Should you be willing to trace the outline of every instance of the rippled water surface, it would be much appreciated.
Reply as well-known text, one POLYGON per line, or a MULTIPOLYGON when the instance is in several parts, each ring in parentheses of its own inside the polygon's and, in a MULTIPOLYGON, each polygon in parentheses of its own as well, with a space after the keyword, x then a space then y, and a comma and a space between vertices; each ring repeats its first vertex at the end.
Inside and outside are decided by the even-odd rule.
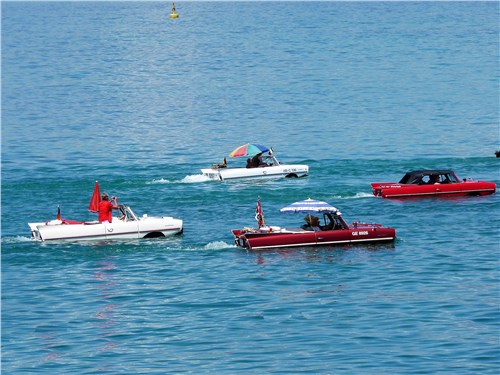
POLYGON ((155 2, 2 2, 2 372, 7 373, 140 373, 481 374, 498 374, 500 353, 499 268, 499 196, 392 201, 372 197, 369 182, 399 180, 406 171, 423 168, 451 168, 463 177, 500 182, 495 149, 499 149, 498 48, 498 2, 245 2, 177 2, 180 19, 169 20, 170 4, 155 2), (398 239, 392 245, 304 248, 249 252, 234 247, 230 229, 256 225, 253 212, 259 196, 268 225, 300 225, 302 216, 280 214, 279 208, 308 197, 324 200, 339 208, 347 221, 375 222, 396 228, 398 239), (60 204, 63 217, 79 220, 96 219, 87 209, 95 181, 140 214, 175 216, 184 220, 184 235, 169 239, 80 243, 38 243, 31 240, 27 222, 53 220, 60 204), (311 176, 301 179, 223 183, 204 180, 199 171, 248 141, 271 145, 282 162, 309 164, 311 176))

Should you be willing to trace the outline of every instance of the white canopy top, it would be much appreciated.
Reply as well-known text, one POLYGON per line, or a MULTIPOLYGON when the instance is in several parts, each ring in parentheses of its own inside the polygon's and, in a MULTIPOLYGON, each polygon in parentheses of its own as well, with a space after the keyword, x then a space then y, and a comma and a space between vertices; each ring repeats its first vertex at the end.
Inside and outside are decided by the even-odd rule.
POLYGON ((335 213, 338 215, 342 214, 338 209, 325 202, 311 199, 312 198, 308 198, 308 199, 294 203, 281 209, 280 208, 280 212, 296 212, 301 213, 322 212, 328 212, 335 213))

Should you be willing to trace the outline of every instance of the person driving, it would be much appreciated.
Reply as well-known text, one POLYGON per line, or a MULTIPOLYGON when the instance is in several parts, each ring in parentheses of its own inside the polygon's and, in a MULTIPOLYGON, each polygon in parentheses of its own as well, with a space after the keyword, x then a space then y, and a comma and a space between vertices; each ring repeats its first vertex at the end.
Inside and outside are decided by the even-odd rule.
POLYGON ((265 166, 268 164, 263 163, 262 158, 262 153, 260 153, 256 155, 252 158, 252 165, 254 168, 257 167, 265 166))
POLYGON ((308 230, 317 231, 321 231, 319 220, 319 218, 313 215, 306 215, 308 216, 304 217, 304 222, 305 220, 307 224, 304 224, 302 227, 303 229, 308 230))

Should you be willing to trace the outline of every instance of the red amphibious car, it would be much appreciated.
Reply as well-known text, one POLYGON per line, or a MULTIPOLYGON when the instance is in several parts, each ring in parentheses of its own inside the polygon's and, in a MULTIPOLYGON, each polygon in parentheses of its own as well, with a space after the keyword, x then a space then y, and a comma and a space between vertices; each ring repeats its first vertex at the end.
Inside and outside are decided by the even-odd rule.
MULTIPOLYGON (((333 206, 326 207, 317 209, 313 211, 323 215, 322 225, 318 217, 308 214, 305 219, 308 224, 297 228, 286 228, 274 226, 260 226, 256 228, 233 229, 235 244, 239 247, 256 250, 260 249, 311 246, 317 246, 343 244, 376 243, 391 242, 395 240, 396 234, 396 230, 393 228, 384 227, 380 224, 370 224, 354 222, 352 225, 347 224, 342 217, 340 212, 333 206)), ((325 203, 319 201, 307 200, 306 203, 314 202, 321 203, 325 203)), ((295 212, 305 212, 299 209, 295 212)), ((285 212, 286 208, 281 211, 285 212)))
POLYGON ((403 198, 426 197, 432 197, 441 196, 445 197, 458 196, 476 196, 494 194, 496 190, 496 184, 492 182, 480 181, 474 181, 470 179, 466 179, 460 180, 452 170, 417 170, 406 173, 404 177, 398 183, 394 182, 380 182, 371 184, 374 195, 386 198, 403 198))

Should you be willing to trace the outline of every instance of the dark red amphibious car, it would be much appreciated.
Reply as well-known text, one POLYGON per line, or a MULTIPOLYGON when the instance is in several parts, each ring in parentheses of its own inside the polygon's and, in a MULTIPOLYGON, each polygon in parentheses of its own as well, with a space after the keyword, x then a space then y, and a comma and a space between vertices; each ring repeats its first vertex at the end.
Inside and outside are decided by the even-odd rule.
POLYGON ((259 228, 232 229, 235 243, 239 247, 256 250, 276 248, 352 244, 393 242, 397 234, 394 228, 385 227, 380 224, 371 224, 355 222, 351 225, 347 224, 342 217, 339 210, 325 202, 308 199, 304 201, 297 202, 280 210, 282 212, 297 212, 308 213, 304 220, 308 223, 300 227, 288 228, 276 226, 269 226, 265 225, 259 201, 256 218, 259 222, 259 228), (323 220, 313 214, 323 214, 323 220))

